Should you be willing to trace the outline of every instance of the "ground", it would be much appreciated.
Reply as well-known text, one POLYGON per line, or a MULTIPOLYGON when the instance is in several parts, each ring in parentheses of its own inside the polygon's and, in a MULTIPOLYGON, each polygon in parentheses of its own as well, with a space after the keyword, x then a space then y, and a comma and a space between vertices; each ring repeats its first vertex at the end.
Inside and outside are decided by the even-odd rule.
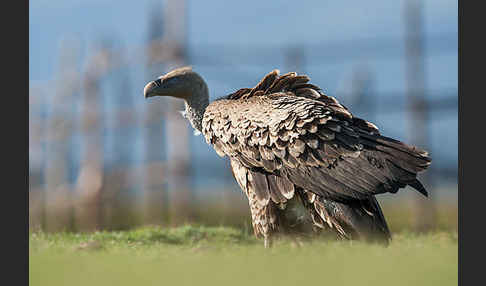
POLYGON ((84 233, 59 233, 30 232, 29 237, 29 285, 118 285, 301 285, 305 283, 309 285, 429 285, 458 285, 458 237, 456 231, 438 231, 425 234, 417 234, 407 231, 395 233, 392 243, 387 247, 357 242, 327 240, 323 238, 293 240, 288 238, 279 239, 271 249, 264 249, 262 241, 254 239, 249 231, 226 227, 183 226, 175 228, 147 227, 127 231, 84 233))

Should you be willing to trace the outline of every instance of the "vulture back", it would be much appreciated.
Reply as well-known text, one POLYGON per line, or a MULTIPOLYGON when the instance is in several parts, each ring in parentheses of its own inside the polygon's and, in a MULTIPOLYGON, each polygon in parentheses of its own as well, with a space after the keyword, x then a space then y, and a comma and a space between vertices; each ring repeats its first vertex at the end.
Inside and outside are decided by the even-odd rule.
POLYGON ((267 75, 252 89, 244 88, 210 104, 204 114, 202 131, 208 143, 213 145, 219 156, 228 156, 241 162, 245 167, 286 178, 296 185, 326 198, 344 202, 355 199, 368 199, 370 195, 388 192, 394 193, 408 184, 426 196, 427 192, 416 178, 417 174, 427 168, 431 162, 427 152, 418 148, 381 135, 375 125, 365 120, 353 116, 346 107, 339 103, 336 99, 321 92, 320 88, 310 83, 307 76, 290 73, 280 76, 276 70, 267 75))

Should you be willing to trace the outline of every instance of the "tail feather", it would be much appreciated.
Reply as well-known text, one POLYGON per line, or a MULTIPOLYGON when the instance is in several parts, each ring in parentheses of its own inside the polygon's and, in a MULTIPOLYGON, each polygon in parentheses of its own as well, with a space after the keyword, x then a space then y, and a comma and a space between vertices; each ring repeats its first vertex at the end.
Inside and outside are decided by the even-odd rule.
POLYGON ((360 136, 361 136, 363 144, 371 148, 374 152, 378 152, 380 157, 384 158, 392 164, 389 164, 389 168, 394 177, 395 180, 401 184, 409 185, 425 196, 427 197, 428 193, 422 184, 417 179, 417 174, 423 171, 429 167, 432 161, 427 151, 421 149, 417 147, 409 145, 397 140, 384 136, 367 134, 363 132, 360 136))
POLYGON ((428 197, 428 193, 427 191, 421 183, 421 182, 416 179, 412 182, 407 184, 409 185, 418 191, 426 197, 428 197))

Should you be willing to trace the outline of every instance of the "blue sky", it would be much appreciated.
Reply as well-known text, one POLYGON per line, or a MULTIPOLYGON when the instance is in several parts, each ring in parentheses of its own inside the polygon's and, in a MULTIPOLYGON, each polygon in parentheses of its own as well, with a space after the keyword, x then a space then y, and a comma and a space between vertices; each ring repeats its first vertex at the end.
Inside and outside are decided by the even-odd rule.
MULTIPOLYGON (((232 43, 239 44, 256 43, 260 44, 307 43, 327 41, 331 42, 350 39, 391 37, 400 39, 403 35, 403 11, 404 1, 379 0, 375 1, 293 1, 289 0, 273 1, 225 1, 221 0, 205 1, 187 1, 188 9, 188 40, 190 46, 211 43, 232 43)), ((60 40, 67 37, 77 37, 84 49, 88 49, 93 41, 103 36, 112 36, 117 38, 126 46, 139 46, 145 42, 147 35, 147 19, 154 0, 125 1, 100 0, 31 0, 29 12, 29 80, 43 80, 52 79, 55 71, 60 40)), ((423 1, 425 21, 425 31, 427 35, 445 34, 457 36, 457 1, 443 0, 423 1)))
MULTIPOLYGON (((332 50, 309 50, 305 72, 311 77, 313 82, 324 88, 331 96, 345 91, 356 68, 364 65, 370 69, 374 78, 374 92, 381 94, 405 91, 404 34, 403 8, 406 1, 377 0, 373 1, 297 1, 293 0, 265 1, 250 0, 242 1, 226 1, 222 0, 204 1, 189 0, 188 5, 187 37, 189 49, 196 63, 195 67, 206 78, 213 98, 224 95, 238 88, 252 86, 267 72, 274 68, 285 69, 280 47, 297 44, 305 46, 342 43, 332 50), (223 56, 219 50, 204 49, 213 44, 242 48, 246 57, 255 57, 255 63, 268 56, 251 47, 275 47, 270 52, 267 63, 229 67, 204 65, 202 58, 219 58, 223 56), (368 40, 368 50, 360 56, 347 58, 347 54, 360 55, 361 46, 354 44, 362 40, 368 40), (380 49, 383 39, 392 43, 385 49, 380 49), (344 57, 333 58, 328 55, 343 53, 344 57), (376 39, 377 51, 372 51, 376 39)), ((44 83, 54 80, 56 76, 60 45, 63 39, 74 39, 80 46, 80 63, 96 41, 104 37, 113 38, 129 50, 146 44, 148 18, 156 0, 126 1, 102 0, 31 0, 29 12, 29 79, 31 84, 44 83)), ((425 43, 427 57, 425 61, 427 87, 436 97, 457 91, 457 1, 445 0, 423 0, 425 43)), ((441 117, 432 124, 432 148, 440 161, 457 162, 457 113, 441 117)), ((407 140, 407 127, 404 113, 377 118, 380 127, 387 135, 403 140, 407 140)), ((216 156, 201 138, 195 138, 193 144, 196 165, 216 156)), ((146 104, 139 94, 145 80, 142 66, 132 72, 135 105, 146 104)), ((227 168, 219 159, 219 167, 227 168)), ((348 98, 340 97, 345 104, 348 98)))

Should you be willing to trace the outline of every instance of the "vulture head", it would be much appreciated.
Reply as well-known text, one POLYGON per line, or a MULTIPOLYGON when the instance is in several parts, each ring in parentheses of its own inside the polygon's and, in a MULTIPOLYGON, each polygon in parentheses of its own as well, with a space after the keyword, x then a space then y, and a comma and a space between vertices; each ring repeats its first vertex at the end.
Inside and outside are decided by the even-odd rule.
POLYGON ((144 94, 145 98, 156 96, 170 96, 186 100, 190 100, 194 96, 201 96, 200 91, 204 89, 206 86, 205 82, 199 74, 193 71, 191 67, 183 67, 171 71, 166 74, 147 84, 144 89, 144 94))
POLYGON ((183 113, 184 117, 188 119, 193 127, 198 131, 201 131, 201 125, 204 112, 209 103, 209 95, 208 88, 203 78, 197 73, 193 71, 191 67, 183 67, 171 71, 155 80, 148 83, 144 89, 144 97, 149 98, 155 96, 169 96, 182 99, 185 101, 185 110, 183 113))

